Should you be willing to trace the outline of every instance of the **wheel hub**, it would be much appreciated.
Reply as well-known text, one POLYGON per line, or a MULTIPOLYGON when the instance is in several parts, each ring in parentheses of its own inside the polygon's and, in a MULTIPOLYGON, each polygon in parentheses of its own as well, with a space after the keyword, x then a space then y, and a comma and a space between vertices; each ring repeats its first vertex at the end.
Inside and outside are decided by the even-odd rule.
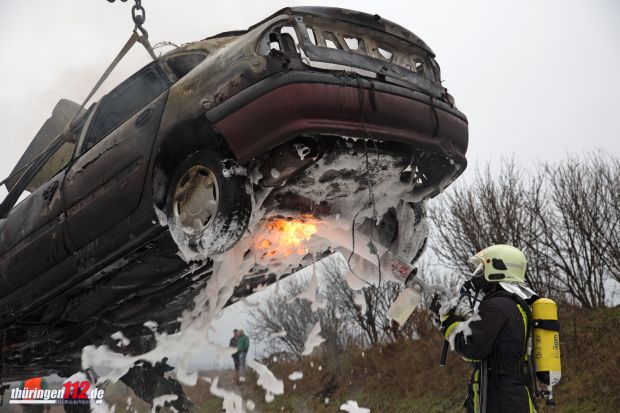
POLYGON ((213 172, 208 168, 202 165, 196 165, 185 172, 179 181, 175 190, 174 199, 174 217, 177 225, 186 232, 194 232, 202 230, 210 224, 217 211, 219 197, 217 181, 213 172))

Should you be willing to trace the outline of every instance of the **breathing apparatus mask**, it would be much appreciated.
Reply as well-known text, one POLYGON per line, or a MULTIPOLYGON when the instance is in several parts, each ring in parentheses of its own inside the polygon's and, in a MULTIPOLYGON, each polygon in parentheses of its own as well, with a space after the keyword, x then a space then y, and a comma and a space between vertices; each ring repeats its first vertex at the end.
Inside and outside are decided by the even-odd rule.
POLYGON ((486 281, 484 277, 484 266, 480 262, 474 270, 471 275, 468 279, 464 284, 462 288, 464 288, 468 293, 481 291, 485 288, 486 281))
MULTIPOLYGON (((477 265, 467 280, 462 286, 460 291, 460 295, 467 298, 472 309, 474 308, 477 303, 481 301, 484 296, 489 285, 484 276, 484 267, 482 263, 477 263, 477 265)), ((469 262, 476 265, 476 263, 469 262)))

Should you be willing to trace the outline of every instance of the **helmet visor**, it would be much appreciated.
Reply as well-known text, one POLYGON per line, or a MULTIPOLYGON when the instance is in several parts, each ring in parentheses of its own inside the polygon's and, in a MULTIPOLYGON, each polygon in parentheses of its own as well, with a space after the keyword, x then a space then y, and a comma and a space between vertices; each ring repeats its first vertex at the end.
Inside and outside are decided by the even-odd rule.
POLYGON ((480 276, 484 274, 484 264, 483 260, 479 257, 478 256, 474 256, 470 258, 469 257, 468 262, 471 266, 472 270, 472 277, 480 276))

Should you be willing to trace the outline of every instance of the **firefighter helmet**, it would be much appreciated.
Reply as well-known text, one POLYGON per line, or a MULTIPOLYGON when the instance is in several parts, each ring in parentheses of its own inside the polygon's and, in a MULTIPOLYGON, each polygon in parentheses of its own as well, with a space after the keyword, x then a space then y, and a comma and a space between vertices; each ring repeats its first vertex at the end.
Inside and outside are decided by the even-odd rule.
POLYGON ((526 257, 521 250, 509 245, 499 244, 488 247, 477 253, 468 260, 474 265, 483 266, 485 279, 490 282, 502 282, 523 283, 525 280, 525 275, 527 263, 526 257))

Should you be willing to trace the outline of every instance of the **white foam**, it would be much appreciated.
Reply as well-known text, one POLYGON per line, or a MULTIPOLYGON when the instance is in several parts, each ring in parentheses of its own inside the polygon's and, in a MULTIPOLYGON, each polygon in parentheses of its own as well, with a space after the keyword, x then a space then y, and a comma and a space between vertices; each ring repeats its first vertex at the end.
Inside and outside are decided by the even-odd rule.
POLYGON ((326 340, 320 335, 321 329, 320 322, 317 322, 312 329, 309 334, 305 343, 304 348, 302 355, 305 356, 309 355, 313 352, 315 347, 319 346, 326 340))
POLYGON ((322 309, 326 307, 327 303, 319 300, 318 295, 318 282, 316 269, 316 265, 313 263, 312 274, 309 284, 306 289, 295 296, 288 300, 288 304, 292 302, 296 299, 305 299, 311 303, 311 308, 313 312, 320 308, 322 309))
POLYGON ((299 380, 303 378, 303 372, 299 371, 294 371, 288 376, 289 380, 294 381, 295 381, 299 380))
POLYGON ((482 320, 478 313, 474 313, 468 320, 458 323, 452 330, 447 338, 449 342, 451 348, 454 352, 455 344, 455 339, 458 334, 462 333, 464 338, 465 343, 467 343, 467 339, 472 333, 470 323, 478 321, 482 320))
POLYGON ((178 395, 174 394, 169 394, 165 395, 162 395, 154 398, 152 404, 151 413, 156 413, 158 409, 156 408, 158 407, 162 407, 166 404, 165 403, 174 401, 178 399, 178 395))
POLYGON ((225 413, 245 413, 243 407, 243 400, 241 396, 234 392, 223 389, 218 387, 219 377, 215 377, 212 382, 209 390, 211 394, 219 398, 223 399, 222 407, 223 407, 225 413))
POLYGON ((349 400, 344 404, 341 405, 340 408, 341 411, 345 411, 351 413, 370 413, 371 411, 370 409, 366 408, 360 407, 356 401, 349 400))
POLYGON ((257 381, 257 385, 263 388, 266 392, 266 401, 271 402, 273 399, 273 395, 279 395, 284 394, 284 385, 283 381, 279 379, 264 365, 254 360, 248 360, 247 365, 257 373, 258 377, 257 381))

